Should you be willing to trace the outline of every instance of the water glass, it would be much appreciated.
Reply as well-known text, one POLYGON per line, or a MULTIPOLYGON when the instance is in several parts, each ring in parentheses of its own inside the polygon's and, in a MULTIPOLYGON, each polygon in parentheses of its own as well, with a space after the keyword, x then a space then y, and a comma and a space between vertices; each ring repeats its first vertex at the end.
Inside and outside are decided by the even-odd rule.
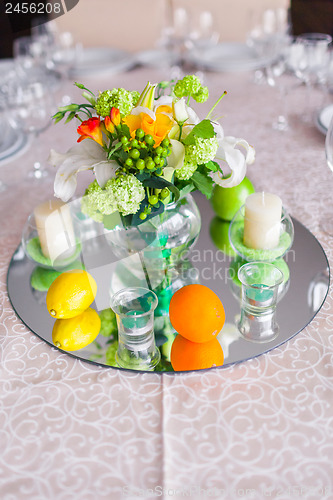
POLYGON ((243 337, 247 340, 254 342, 268 342, 274 339, 278 334, 279 328, 275 317, 278 294, 278 289, 284 278, 283 274, 277 267, 272 264, 264 262, 252 262, 243 265, 238 272, 238 277, 242 285, 242 293, 241 314, 238 328, 243 337))
POLYGON ((139 287, 123 288, 111 297, 111 307, 116 314, 118 329, 118 339, 119 343, 116 355, 116 361, 120 367, 129 369, 147 371, 152 371, 160 361, 160 352, 155 343, 154 330, 154 311, 158 303, 157 295, 149 289, 139 287))

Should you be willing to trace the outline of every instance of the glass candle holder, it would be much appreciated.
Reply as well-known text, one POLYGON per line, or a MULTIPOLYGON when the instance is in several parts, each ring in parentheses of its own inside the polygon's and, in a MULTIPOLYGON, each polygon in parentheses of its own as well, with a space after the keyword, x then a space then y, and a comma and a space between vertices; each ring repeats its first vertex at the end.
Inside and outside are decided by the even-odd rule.
POLYGON ((240 320, 238 324, 238 328, 243 337, 247 340, 255 342, 268 342, 274 339, 278 334, 279 328, 276 319, 276 309, 278 294, 278 289, 284 279, 283 274, 277 267, 272 264, 265 262, 250 262, 242 266, 238 272, 238 277, 242 285, 242 295, 240 320))
POLYGON ((54 210, 45 215, 36 214, 36 210, 30 214, 24 226, 22 233, 22 246, 27 257, 40 266, 47 269, 63 269, 80 259, 81 246, 80 239, 76 222, 72 218, 68 205, 59 206, 53 200, 40 205, 37 209, 42 208, 49 203, 54 204, 54 210))
POLYGON ((283 207, 280 221, 277 228, 280 234, 279 242, 274 248, 261 249, 251 248, 245 245, 244 240, 245 210, 245 205, 243 205, 235 215, 230 224, 229 229, 229 240, 232 247, 237 255, 246 261, 253 261, 272 262, 284 256, 289 251, 292 246, 294 238, 294 229, 292 220, 285 208, 283 207))
POLYGON ((129 369, 147 371, 152 371, 160 360, 160 352, 155 343, 154 330, 154 311, 158 303, 157 297, 155 293, 145 288, 135 287, 119 290, 111 299, 111 307, 116 314, 118 329, 118 339, 119 343, 116 355, 116 361, 120 367, 129 369))

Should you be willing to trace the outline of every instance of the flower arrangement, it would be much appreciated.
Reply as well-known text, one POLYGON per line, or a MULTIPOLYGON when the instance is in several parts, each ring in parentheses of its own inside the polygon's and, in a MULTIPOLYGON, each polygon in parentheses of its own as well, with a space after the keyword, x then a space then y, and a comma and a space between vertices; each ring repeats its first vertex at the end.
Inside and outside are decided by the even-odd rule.
POLYGON ((246 174, 246 166, 254 161, 254 149, 243 139, 225 136, 221 124, 210 119, 213 111, 226 92, 224 92, 204 119, 200 119, 190 104, 192 99, 198 103, 204 103, 209 97, 208 88, 202 85, 198 77, 189 75, 176 82, 148 83, 141 94, 121 88, 103 91, 97 96, 83 85, 76 82, 77 87, 83 90, 83 96, 87 102, 83 104, 72 104, 60 108, 53 118, 56 123, 66 117, 66 123, 76 118, 81 122, 77 129, 79 136, 78 143, 65 154, 60 154, 52 150, 49 159, 51 164, 57 168, 54 185, 55 196, 66 202, 75 194, 77 172, 92 169, 96 178, 88 187, 82 199, 82 211, 95 220, 106 224, 109 216, 115 212, 119 213, 127 225, 137 225, 163 212, 170 200, 176 200, 194 190, 199 190, 209 198, 215 183, 225 187, 231 187, 240 183, 246 174), (231 172, 226 175, 223 171, 224 165, 228 165, 231 172), (235 147, 242 146, 245 150, 245 155, 235 147))

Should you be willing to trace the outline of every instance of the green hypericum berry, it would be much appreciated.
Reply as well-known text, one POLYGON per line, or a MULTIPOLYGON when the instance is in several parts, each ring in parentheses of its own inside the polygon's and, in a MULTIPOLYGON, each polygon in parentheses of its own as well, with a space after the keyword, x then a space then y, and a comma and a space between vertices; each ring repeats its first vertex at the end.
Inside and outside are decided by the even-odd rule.
POLYGON ((152 205, 156 205, 158 202, 158 197, 155 195, 151 195, 148 199, 149 203, 152 205))
POLYGON ((155 150, 156 155, 161 155, 163 151, 163 147, 162 146, 158 146, 155 150))
POLYGON ((159 156, 155 156, 154 159, 155 164, 158 165, 160 164, 162 160, 161 159, 159 156))
POLYGON ((141 139, 143 139, 145 135, 144 131, 140 128, 136 130, 136 138, 140 140, 141 139))
POLYGON ((145 161, 142 159, 138 159, 136 163, 136 165, 137 169, 142 170, 145 168, 145 161))
POLYGON ((127 158, 125 162, 126 166, 131 167, 133 164, 133 160, 131 158, 127 158))
POLYGON ((128 138, 126 136, 122 136, 120 140, 123 145, 126 145, 128 142, 128 138))
POLYGON ((163 188, 161 192, 160 191, 160 196, 163 200, 164 199, 169 195, 169 191, 168 188, 163 188))
POLYGON ((139 214, 139 218, 142 220, 145 220, 147 217, 147 215, 143 212, 139 214))
POLYGON ((148 134, 148 135, 145 136, 145 141, 147 145, 151 145, 151 146, 155 144, 155 142, 152 136, 148 134))
POLYGON ((163 148, 163 150, 161 154, 162 157, 164 157, 168 156, 169 152, 168 154, 168 150, 167 148, 163 148))
POLYGON ((139 146, 139 144, 137 140, 136 139, 132 139, 134 140, 131 140, 130 145, 131 148, 138 148, 139 146))
POLYGON ((159 170, 158 168, 155 172, 155 174, 159 176, 162 175, 163 171, 160 167, 159 170))
POLYGON ((130 154, 131 158, 136 159, 138 159, 140 157, 140 153, 138 149, 132 149, 130 152, 130 154))
POLYGON ((161 143, 163 147, 168 147, 170 143, 168 139, 166 138, 161 142, 163 143, 161 143))
POLYGON ((153 160, 149 160, 146 164, 146 168, 149 170, 154 170, 156 167, 155 162, 153 160))

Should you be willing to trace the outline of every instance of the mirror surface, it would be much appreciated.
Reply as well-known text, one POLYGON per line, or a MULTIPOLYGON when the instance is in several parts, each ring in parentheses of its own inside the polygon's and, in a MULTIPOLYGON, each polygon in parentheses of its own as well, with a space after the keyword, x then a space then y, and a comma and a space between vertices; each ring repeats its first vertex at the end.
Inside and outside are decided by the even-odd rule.
MULTIPOLYGON (((173 371, 167 360, 175 334, 168 319, 168 302, 174 290, 191 283, 200 283, 209 287, 217 294, 223 303, 226 315, 226 322, 218 337, 224 352, 224 367, 239 362, 255 357, 276 347, 290 339, 305 327, 317 313, 325 300, 329 286, 329 271, 327 258, 321 246, 314 236, 301 224, 293 219, 295 234, 294 242, 291 249, 284 257, 284 269, 289 270, 290 276, 280 289, 276 314, 279 332, 276 338, 264 343, 250 342, 241 336, 236 325, 240 315, 240 298, 241 288, 237 285, 235 260, 216 248, 210 235, 211 222, 215 216, 208 200, 196 193, 194 197, 201 213, 202 226, 199 238, 192 250, 184 256, 184 260, 170 271, 172 292, 167 299, 161 297, 161 287, 156 289, 160 295, 160 304, 155 313, 155 339, 162 353, 163 364, 156 368, 160 371, 173 371)), ((85 267, 94 277, 99 288, 93 307, 99 312, 110 307, 110 295, 122 288, 130 286, 147 286, 147 273, 138 254, 123 259, 115 255, 103 232, 82 242, 82 261, 85 267)), ((52 330, 54 323, 46 308, 46 292, 33 289, 31 285, 31 277, 37 265, 25 256, 22 246, 19 246, 10 263, 7 280, 9 297, 15 311, 22 321, 39 337, 54 347, 52 340, 52 330)), ((99 335, 96 341, 81 350, 70 352, 72 356, 104 366, 112 366, 110 352, 112 343, 110 338, 99 335)))

